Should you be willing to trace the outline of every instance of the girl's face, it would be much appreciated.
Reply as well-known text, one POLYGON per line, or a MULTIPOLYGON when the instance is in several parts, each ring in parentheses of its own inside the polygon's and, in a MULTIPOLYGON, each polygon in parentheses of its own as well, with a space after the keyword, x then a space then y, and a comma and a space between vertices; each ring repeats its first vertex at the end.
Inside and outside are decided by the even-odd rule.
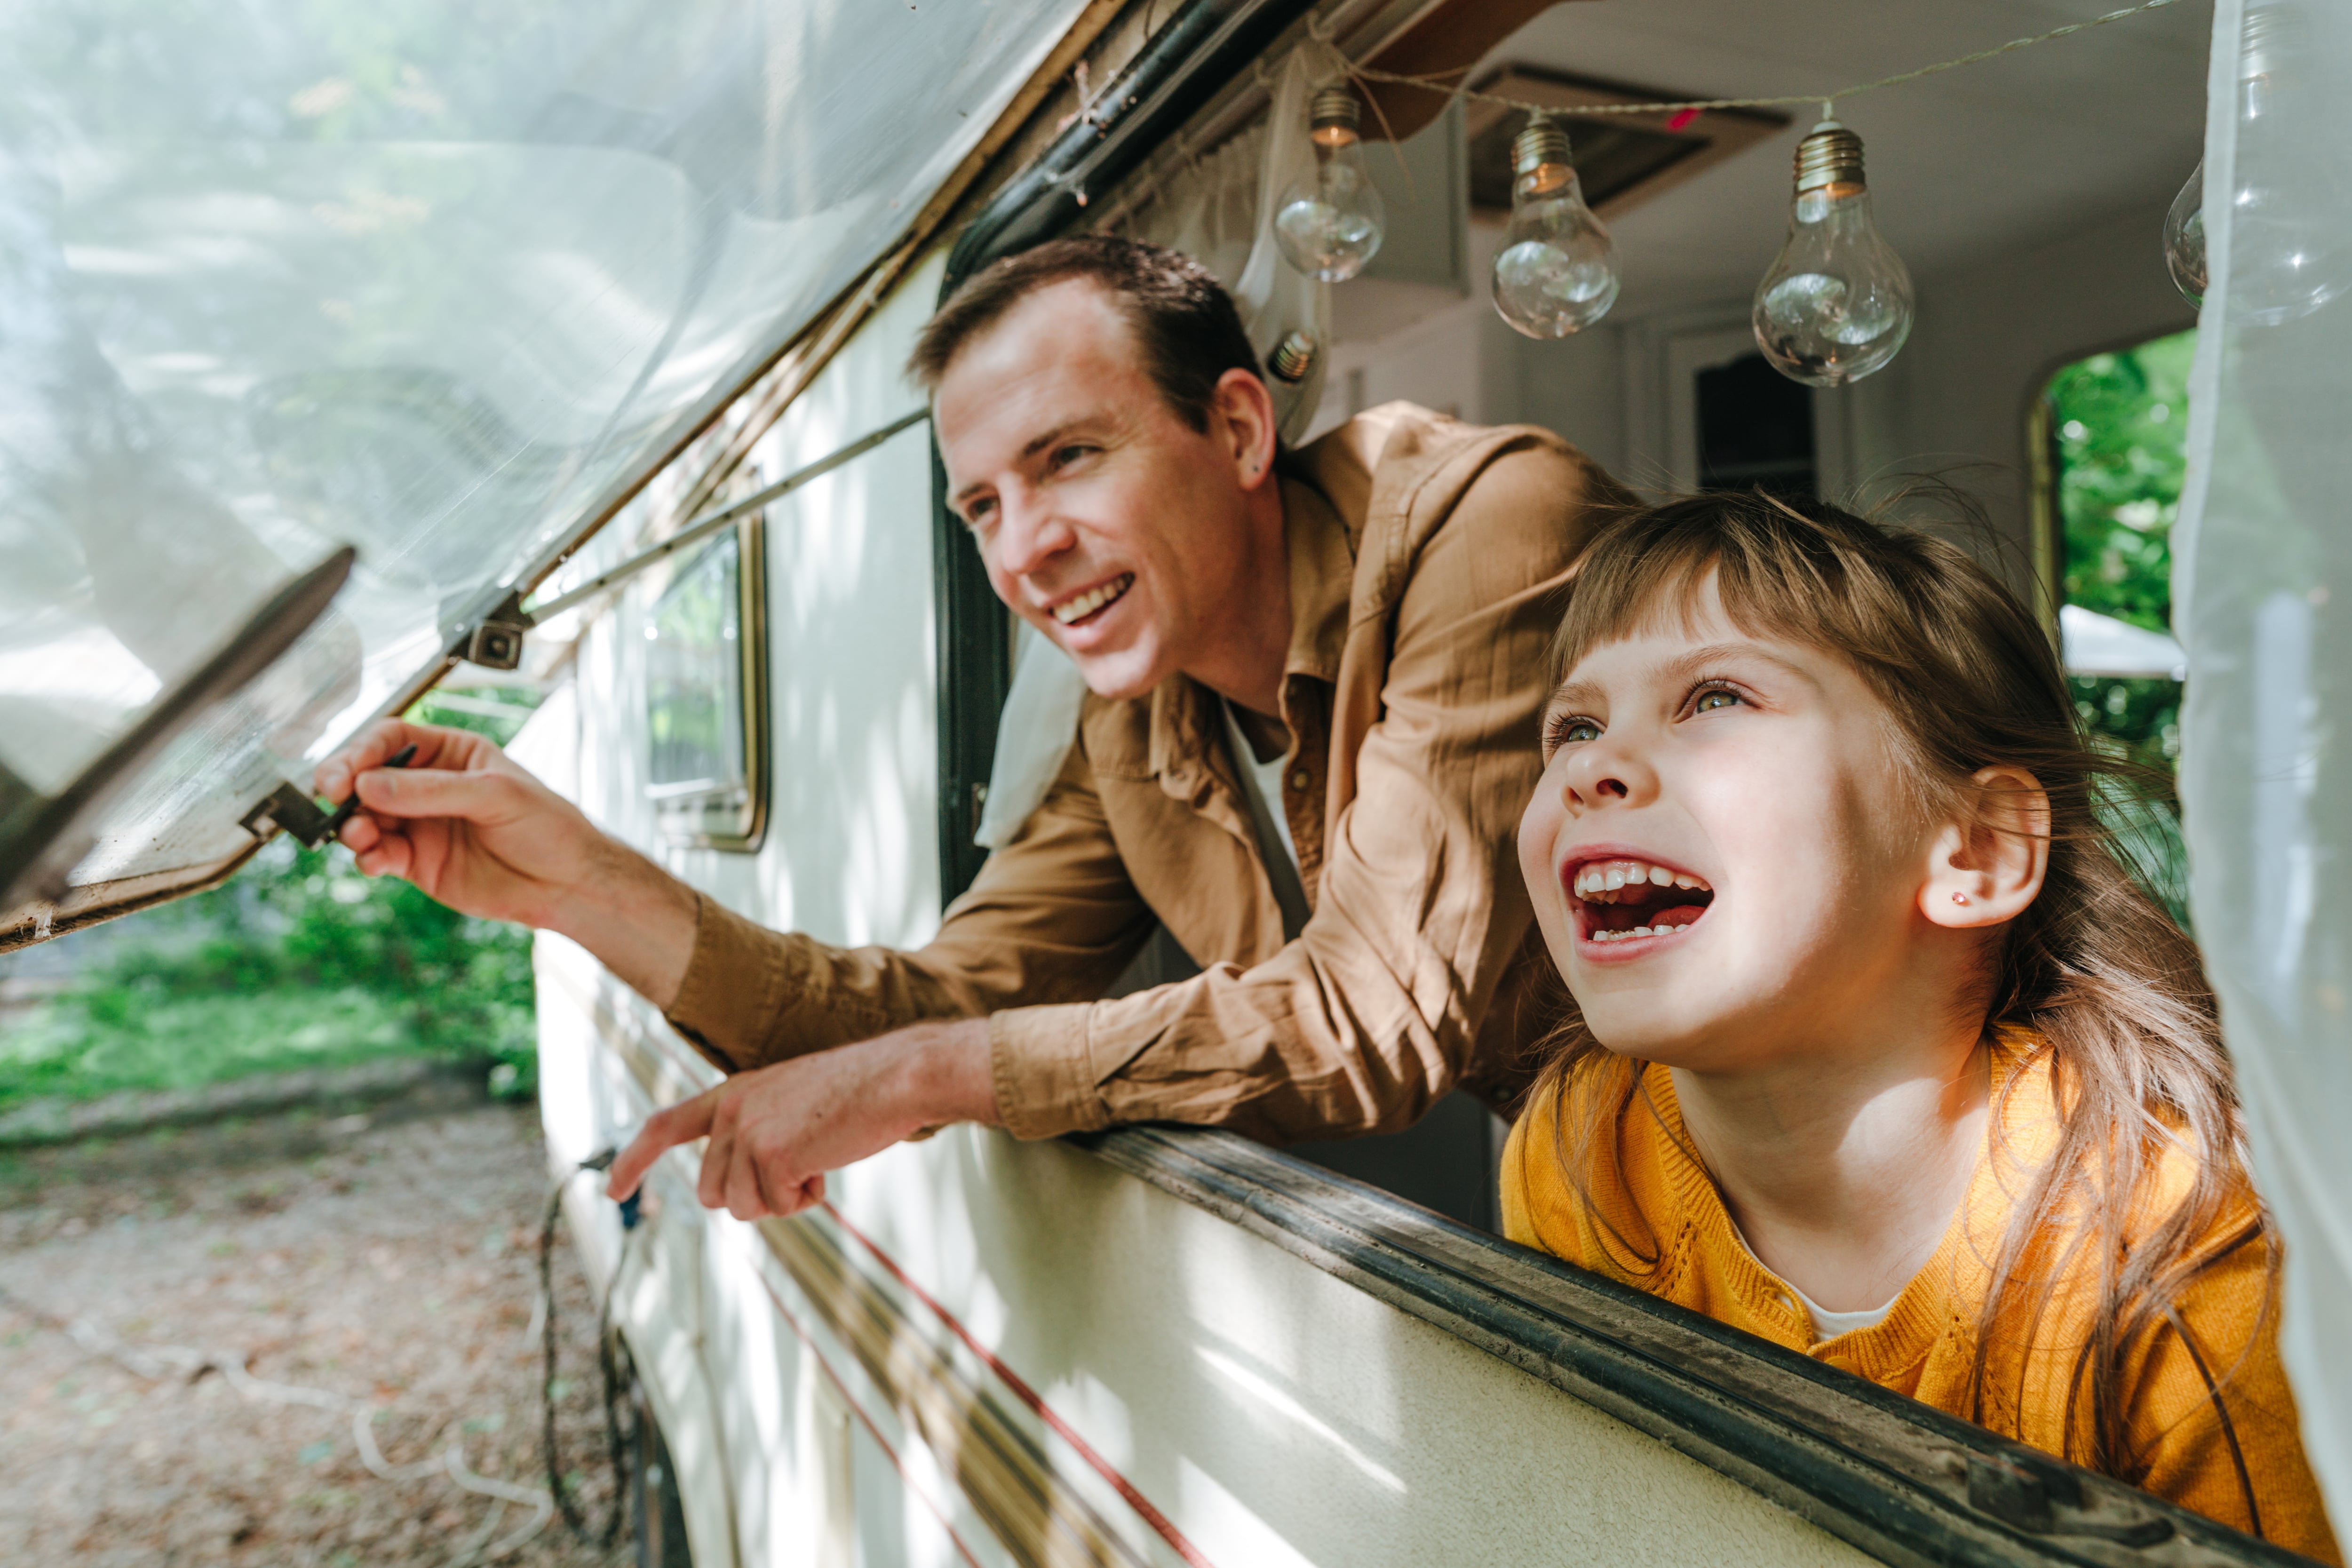
POLYGON ((1546 773, 1520 824, 1520 861, 1544 938, 1596 1038, 1614 1051, 1705 1072, 1765 1066, 1860 1027, 1889 1004, 1909 1001, 1919 943, 1937 925, 1926 911, 1936 840, 1896 761, 1894 720, 1848 662, 1821 648, 1759 639, 1734 627, 1709 582, 1683 626, 1675 617, 1590 651, 1554 694, 1545 715, 1546 773))

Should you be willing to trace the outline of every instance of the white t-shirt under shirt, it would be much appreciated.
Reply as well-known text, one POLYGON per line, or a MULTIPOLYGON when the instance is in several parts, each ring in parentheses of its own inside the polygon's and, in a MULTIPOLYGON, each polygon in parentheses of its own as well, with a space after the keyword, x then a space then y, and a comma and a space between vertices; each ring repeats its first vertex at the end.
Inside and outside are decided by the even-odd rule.
POLYGON ((1816 1342, 1833 1339, 1844 1334, 1876 1326, 1887 1317, 1900 1294, 1875 1309, 1838 1312, 1821 1308, 1791 1283, 1788 1288, 1806 1310, 1812 1322, 1816 1342))
POLYGON ((1286 939, 1295 939, 1305 925, 1307 914, 1299 860, 1282 803, 1284 755, 1264 762, 1259 761, 1229 700, 1223 705, 1229 751, 1284 921, 1286 939))
MULTIPOLYGON (((1900 1297, 1900 1289, 1879 1308, 1848 1311, 1832 1311, 1819 1306, 1792 1284, 1774 1273, 1773 1278, 1785 1287, 1806 1310, 1812 1324, 1815 1343, 1875 1326, 1885 1321, 1900 1297)), ((1756 1255, 1735 1218, 1731 1226, 1744 1250, 1769 1273, 1773 1272, 1756 1255)))

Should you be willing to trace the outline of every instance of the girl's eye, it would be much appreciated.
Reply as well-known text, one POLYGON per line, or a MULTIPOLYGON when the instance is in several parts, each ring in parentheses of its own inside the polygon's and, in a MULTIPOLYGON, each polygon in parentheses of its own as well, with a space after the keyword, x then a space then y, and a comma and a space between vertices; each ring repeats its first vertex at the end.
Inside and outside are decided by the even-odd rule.
POLYGON ((1550 747, 1556 749, 1564 744, 1587 742, 1598 739, 1601 732, 1600 725, 1590 718, 1570 715, 1552 720, 1547 739, 1550 747))
POLYGON ((1694 713, 1701 713, 1717 709, 1739 704, 1743 700, 1737 692, 1723 688, 1710 688, 1698 693, 1692 704, 1694 713))

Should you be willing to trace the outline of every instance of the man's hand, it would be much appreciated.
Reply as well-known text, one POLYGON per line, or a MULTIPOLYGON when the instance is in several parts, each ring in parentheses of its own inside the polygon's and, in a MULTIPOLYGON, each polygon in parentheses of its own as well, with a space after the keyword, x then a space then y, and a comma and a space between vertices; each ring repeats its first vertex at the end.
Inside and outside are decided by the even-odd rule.
POLYGON ((550 790, 490 742, 471 732, 394 720, 379 722, 316 769, 313 787, 336 801, 357 790, 362 807, 341 832, 363 874, 403 876, 436 900, 464 913, 557 931, 578 941, 647 999, 665 1010, 675 998, 692 952, 698 908, 691 889, 598 830, 575 806, 550 790), (393 753, 412 743, 417 752, 407 770, 382 766, 393 753))
POLYGON ((928 1127, 964 1121, 996 1122, 986 1020, 919 1024, 868 1041, 828 1049, 735 1076, 715 1089, 655 1114, 612 1167, 607 1192, 617 1201, 635 1192, 656 1160, 671 1148, 708 1136, 700 1168, 698 1201, 744 1220, 794 1214, 823 1200, 825 1173, 859 1161, 928 1127))

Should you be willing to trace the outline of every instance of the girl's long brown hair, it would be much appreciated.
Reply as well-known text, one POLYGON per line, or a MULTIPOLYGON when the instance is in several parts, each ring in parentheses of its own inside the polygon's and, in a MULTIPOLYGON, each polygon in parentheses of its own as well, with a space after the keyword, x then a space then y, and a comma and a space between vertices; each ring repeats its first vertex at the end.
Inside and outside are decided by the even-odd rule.
MULTIPOLYGON (((2014 596, 1960 549, 1922 532, 1884 528, 1831 505, 1748 494, 1709 494, 1630 514, 1606 526, 1585 559, 1553 651, 1562 679, 1593 647, 1689 611, 1712 580, 1728 618, 1747 634, 1831 650, 1849 658, 1887 710, 1922 821, 1971 811, 1977 771, 2000 763, 2030 771, 2048 795, 2050 856, 2042 893, 2000 936, 1970 1007, 1988 1037, 2006 1025, 2039 1034, 2062 1123, 2051 1156, 2011 1166, 2011 1218, 1988 1262, 1993 1283, 1975 1329, 1970 1413, 1987 1426, 2053 1368, 2029 1350, 2053 1309, 2084 1328, 2068 1369, 2067 1458, 2112 1474, 2130 1472, 2126 1358, 2164 1331, 2188 1335, 2172 1306, 2191 1279, 2243 1245, 2263 1247, 2274 1280, 2277 1251, 2260 1209, 2246 1201, 2239 1111, 2214 1005, 2193 944, 2130 875, 2099 804, 2149 783, 2084 739, 2049 637, 2014 596), (2172 1178, 2158 1182, 2158 1165, 2177 1150, 2172 1178)), ((1571 1182, 1591 1199, 1585 1163, 1601 1138, 1621 1139, 1643 1083, 1643 1066, 1611 1055, 1571 1003, 1529 1102, 1558 1107, 1554 1144, 1571 1182)), ((2222 1394, 2231 1364, 2189 1342, 2231 1452, 2238 1447, 2222 1394)), ((1611 1230, 1637 1262, 1655 1263, 1655 1246, 1611 1230)))

